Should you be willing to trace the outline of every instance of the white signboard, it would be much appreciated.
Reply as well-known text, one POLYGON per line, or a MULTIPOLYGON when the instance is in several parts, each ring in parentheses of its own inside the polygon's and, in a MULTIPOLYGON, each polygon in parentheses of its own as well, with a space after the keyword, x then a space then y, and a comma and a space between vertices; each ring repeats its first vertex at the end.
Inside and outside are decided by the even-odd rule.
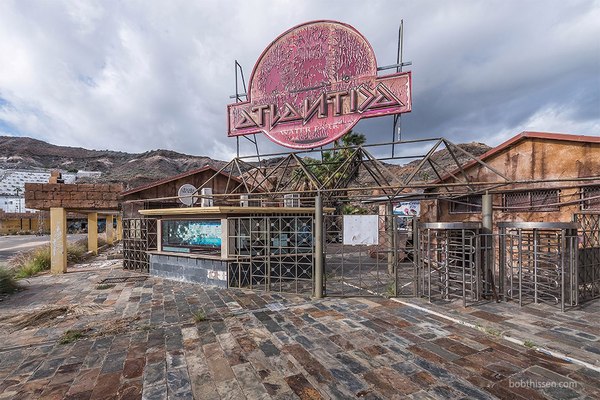
POLYGON ((420 216, 420 201, 410 201, 406 202, 402 202, 398 204, 394 207, 394 214, 402 216, 416 216, 416 217, 420 216))
POLYGON ((180 187, 178 191, 179 201, 185 205, 190 206, 198 201, 198 197, 192 197, 193 194, 196 194, 196 190, 197 190, 193 185, 189 184, 185 184, 180 187))
POLYGON ((378 215, 343 215, 343 245, 378 245, 378 215))

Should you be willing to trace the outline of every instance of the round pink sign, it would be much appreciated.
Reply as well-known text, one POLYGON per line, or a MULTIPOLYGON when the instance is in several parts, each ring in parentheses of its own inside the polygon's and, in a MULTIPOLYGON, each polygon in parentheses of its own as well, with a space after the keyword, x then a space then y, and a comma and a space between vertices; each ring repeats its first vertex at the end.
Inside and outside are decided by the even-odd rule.
POLYGON ((299 149, 319 147, 338 139, 346 133, 362 118, 393 114, 410 111, 410 73, 400 73, 377 78, 377 66, 374 52, 365 38, 351 26, 333 21, 317 21, 300 25, 285 32, 269 45, 257 61, 251 76, 247 102, 228 105, 228 136, 235 136, 262 132, 275 142, 286 147, 299 149))

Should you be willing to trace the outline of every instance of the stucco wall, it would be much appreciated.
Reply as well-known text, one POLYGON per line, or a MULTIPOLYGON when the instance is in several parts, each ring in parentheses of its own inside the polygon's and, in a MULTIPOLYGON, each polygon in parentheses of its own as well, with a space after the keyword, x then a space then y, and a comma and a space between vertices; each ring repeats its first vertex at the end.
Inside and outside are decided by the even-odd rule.
MULTIPOLYGON (((534 138, 527 138, 484 160, 489 165, 512 181, 527 181, 592 177, 600 176, 600 143, 580 142, 534 138)), ((535 222, 552 221, 571 222, 573 214, 581 210, 580 204, 562 205, 559 211, 546 212, 506 212, 496 208, 502 206, 502 193, 495 193, 493 197, 494 221, 530 221, 535 222)), ((433 200, 421 202, 421 220, 425 222, 441 221, 445 222, 466 221, 481 221, 481 213, 449 213, 449 203, 442 200, 433 200)), ((560 188, 560 203, 578 200, 579 187, 583 183, 572 181, 561 181, 563 182, 525 183, 504 186, 495 191, 526 190, 560 188)), ((470 180, 478 182, 502 182, 502 178, 489 169, 478 164, 466 170, 470 180)), ((453 178, 446 182, 454 182, 453 178)), ((600 178, 596 182, 600 184, 600 178)))
MULTIPOLYGON (((39 228, 39 220, 37 215, 32 215, 25 217, 20 217, 18 213, 13 215, 9 214, 8 215, 0 218, 0 234, 14 234, 20 232, 37 232, 39 228)), ((49 219, 47 218, 43 220, 43 225, 42 232, 48 232, 50 228, 49 219)))

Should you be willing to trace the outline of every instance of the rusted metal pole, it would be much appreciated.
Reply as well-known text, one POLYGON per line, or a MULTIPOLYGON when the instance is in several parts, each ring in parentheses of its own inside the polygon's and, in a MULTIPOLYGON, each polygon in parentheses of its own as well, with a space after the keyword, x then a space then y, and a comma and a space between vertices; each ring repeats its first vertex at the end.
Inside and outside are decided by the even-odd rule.
POLYGON ((395 231, 393 211, 393 204, 389 201, 386 205, 384 220, 386 221, 387 247, 385 250, 387 251, 387 262, 388 274, 395 275, 395 237, 395 231))
POLYGON ((314 298, 323 298, 323 275, 324 277, 323 252, 323 207, 322 198, 320 192, 315 198, 315 214, 314 225, 315 229, 314 234, 314 247, 315 251, 314 270, 314 298))
MULTIPOLYGON (((484 249, 483 266, 480 270, 482 274, 482 280, 486 282, 486 284, 482 286, 483 292, 492 289, 495 293, 495 286, 493 281, 494 273, 494 260, 492 256, 493 244, 493 204, 492 202, 493 196, 487 192, 482 197, 482 224, 483 242, 482 244, 484 249)), ((495 294, 496 300, 498 302, 497 294, 495 294)), ((483 293, 478 293, 477 296, 479 296, 483 293)))

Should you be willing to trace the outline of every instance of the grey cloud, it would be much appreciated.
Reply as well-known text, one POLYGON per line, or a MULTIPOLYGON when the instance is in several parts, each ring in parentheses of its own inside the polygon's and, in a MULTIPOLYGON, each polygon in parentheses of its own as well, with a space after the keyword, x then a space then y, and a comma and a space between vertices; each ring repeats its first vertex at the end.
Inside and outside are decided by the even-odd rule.
MULTIPOLYGON (((411 1, 278 1, 70 2, 16 1, 0 3, 0 99, 0 130, 63 144, 131 151, 167 148, 182 152, 228 158, 235 154, 235 140, 226 138, 225 108, 234 89, 233 60, 240 60, 248 80, 257 57, 275 37, 292 26, 312 19, 334 19, 354 25, 372 43, 380 65, 395 62, 397 28, 401 17, 405 20, 405 59, 413 62, 413 112, 402 117, 403 138, 445 136, 455 142, 478 140, 494 145, 523 129, 548 130, 600 136, 600 25, 600 8, 595 1, 411 1)), ((356 129, 368 135, 371 142, 391 139, 391 118, 361 121, 356 129)), ((284 151, 262 137, 259 142, 263 151, 284 151)), ((250 152, 252 147, 246 143, 243 151, 250 152)))

